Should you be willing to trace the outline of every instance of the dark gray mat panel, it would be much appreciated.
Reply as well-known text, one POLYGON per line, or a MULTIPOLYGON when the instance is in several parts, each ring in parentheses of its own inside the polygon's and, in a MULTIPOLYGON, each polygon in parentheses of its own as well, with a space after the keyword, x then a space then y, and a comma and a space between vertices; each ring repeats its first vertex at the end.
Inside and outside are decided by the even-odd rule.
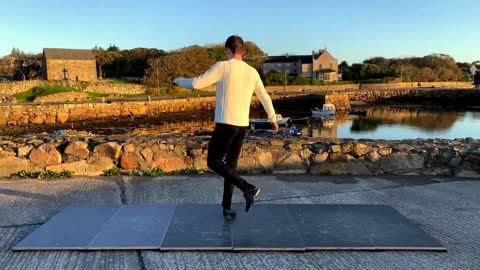
POLYGON ((145 249, 174 250, 222 250, 226 251, 257 250, 288 251, 321 250, 421 250, 446 251, 446 247, 430 236, 390 206, 380 205, 254 205, 248 214, 243 211, 244 204, 235 205, 238 214, 232 221, 224 221, 221 205, 99 205, 71 206, 67 207, 15 246, 13 250, 134 250, 145 249))
POLYGON ((371 240, 362 226, 358 225, 356 220, 344 213, 339 205, 287 205, 289 211, 293 218, 297 224, 298 229, 302 236, 305 242, 305 248, 308 250, 323 250, 350 249, 375 250, 375 245, 371 240))
POLYGON ((223 250, 225 251, 232 250, 232 243, 230 227, 230 223, 224 220, 222 213, 222 207, 218 205, 198 204, 193 205, 177 205, 176 209, 166 235, 160 249, 167 250, 223 250))
POLYGON ((377 250, 446 250, 446 248, 434 238, 430 236, 402 215, 392 207, 385 205, 340 205, 343 211, 351 220, 355 220, 357 225, 363 229, 374 244, 377 250))
POLYGON ((301 251, 305 250, 305 243, 296 225, 295 221, 290 214, 286 205, 254 205, 250 212, 244 213, 242 204, 237 211, 237 216, 232 222, 233 250, 274 250, 297 251, 301 251))
POLYGON ((90 242, 102 227, 119 209, 121 205, 73 205, 65 208, 36 230, 25 239, 16 245, 12 250, 85 250, 90 242))
POLYGON ((175 205, 123 205, 102 228, 88 245, 88 249, 158 249, 162 242, 174 212, 175 205))

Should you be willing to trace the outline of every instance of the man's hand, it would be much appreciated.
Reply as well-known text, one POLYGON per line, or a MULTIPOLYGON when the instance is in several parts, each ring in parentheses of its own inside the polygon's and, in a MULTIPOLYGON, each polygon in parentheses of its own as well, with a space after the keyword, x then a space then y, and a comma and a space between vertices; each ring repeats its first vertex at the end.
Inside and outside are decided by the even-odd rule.
POLYGON ((273 134, 276 134, 279 130, 279 126, 277 122, 272 122, 273 127, 274 129, 273 134))

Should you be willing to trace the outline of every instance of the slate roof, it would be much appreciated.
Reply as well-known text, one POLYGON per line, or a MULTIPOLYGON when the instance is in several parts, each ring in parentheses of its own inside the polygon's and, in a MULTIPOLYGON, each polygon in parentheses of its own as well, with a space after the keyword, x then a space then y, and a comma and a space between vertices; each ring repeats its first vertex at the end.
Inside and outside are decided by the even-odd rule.
POLYGON ((67 60, 96 60, 96 59, 92 51, 93 50, 83 49, 70 49, 50 48, 44 48, 43 50, 44 56, 45 54, 46 59, 67 60))
POLYGON ((302 64, 311 63, 312 63, 312 55, 289 55, 287 56, 270 56, 262 63, 286 63, 301 62, 302 64))

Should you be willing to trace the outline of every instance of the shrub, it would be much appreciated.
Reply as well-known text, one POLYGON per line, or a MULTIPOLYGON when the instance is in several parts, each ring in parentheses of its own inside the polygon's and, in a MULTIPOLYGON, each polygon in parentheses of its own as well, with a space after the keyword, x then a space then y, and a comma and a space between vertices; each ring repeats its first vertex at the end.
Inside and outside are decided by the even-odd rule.
POLYGON ((64 169, 64 170, 60 172, 52 171, 47 171, 33 172, 26 170, 22 170, 14 174, 12 174, 12 177, 27 178, 45 179, 52 178, 68 178, 73 176, 73 172, 64 169))

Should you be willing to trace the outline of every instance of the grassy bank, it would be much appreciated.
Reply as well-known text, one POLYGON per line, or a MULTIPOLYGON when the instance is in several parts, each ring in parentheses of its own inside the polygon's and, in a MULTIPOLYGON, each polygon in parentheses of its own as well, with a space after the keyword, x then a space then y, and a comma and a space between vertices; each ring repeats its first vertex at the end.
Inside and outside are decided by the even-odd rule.
MULTIPOLYGON (((16 99, 18 103, 32 102, 38 97, 46 96, 54 94, 62 93, 75 92, 83 92, 75 88, 61 85, 53 85, 49 86, 36 86, 25 92, 19 93, 13 95, 16 99)), ((107 94, 99 93, 87 92, 91 100, 92 99, 98 99, 107 96, 107 94)))
POLYGON ((33 102, 37 97, 46 96, 59 93, 73 92, 77 92, 80 91, 74 88, 60 85, 54 85, 52 86, 38 86, 34 87, 29 90, 28 91, 12 95, 16 98, 17 102, 33 102))

